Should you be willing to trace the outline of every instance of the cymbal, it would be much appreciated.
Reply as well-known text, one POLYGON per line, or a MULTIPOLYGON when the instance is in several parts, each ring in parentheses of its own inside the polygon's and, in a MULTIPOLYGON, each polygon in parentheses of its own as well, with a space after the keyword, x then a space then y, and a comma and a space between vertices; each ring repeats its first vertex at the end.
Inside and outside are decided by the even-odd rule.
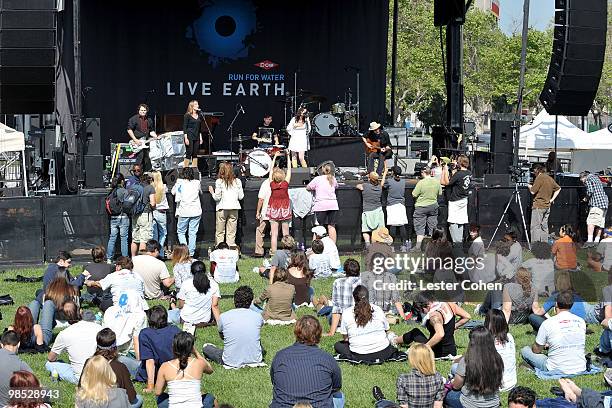
POLYGON ((308 90, 302 89, 298 89, 297 93, 302 95, 307 94, 312 94, 315 92, 308 90))
POLYGON ((242 142, 251 140, 251 137, 247 136, 236 136, 231 140, 238 142, 242 141, 242 142))
POLYGON ((280 103, 287 104, 291 104, 292 102, 293 101, 289 98, 287 99, 279 99, 275 100, 275 102, 280 103))
POLYGON ((305 98, 305 102, 314 102, 323 103, 327 101, 327 97, 320 95, 315 94, 305 98))

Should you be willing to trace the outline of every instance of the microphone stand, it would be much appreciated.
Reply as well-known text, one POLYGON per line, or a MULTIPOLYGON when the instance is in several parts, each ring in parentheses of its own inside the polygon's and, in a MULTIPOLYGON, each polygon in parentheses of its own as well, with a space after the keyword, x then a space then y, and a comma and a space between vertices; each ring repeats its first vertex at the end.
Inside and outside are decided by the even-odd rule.
POLYGON ((227 130, 228 131, 230 132, 230 146, 231 156, 230 156, 232 159, 234 154, 233 149, 233 129, 235 122, 240 114, 243 110, 241 104, 240 107, 237 111, 227 130))
POLYGON ((201 110, 199 110, 198 113, 205 125, 208 133, 208 140, 209 144, 208 149, 208 154, 212 154, 212 148, 213 136, 208 124, 206 121, 205 113, 201 110))

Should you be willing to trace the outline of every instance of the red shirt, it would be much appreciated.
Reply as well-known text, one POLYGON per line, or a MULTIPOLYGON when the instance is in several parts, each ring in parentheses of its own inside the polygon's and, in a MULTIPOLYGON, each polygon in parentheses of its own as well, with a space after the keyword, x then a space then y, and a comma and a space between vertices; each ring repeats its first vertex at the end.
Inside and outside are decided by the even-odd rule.
POLYGON ((271 208, 286 208, 290 207, 290 200, 288 190, 289 185, 287 181, 283 180, 283 181, 279 183, 272 181, 270 184, 271 190, 271 194, 268 206, 271 208))
POLYGON ((556 257, 555 262, 557 269, 574 269, 577 267, 577 263, 576 248, 570 236, 567 235, 555 241, 552 247, 552 254, 556 257))

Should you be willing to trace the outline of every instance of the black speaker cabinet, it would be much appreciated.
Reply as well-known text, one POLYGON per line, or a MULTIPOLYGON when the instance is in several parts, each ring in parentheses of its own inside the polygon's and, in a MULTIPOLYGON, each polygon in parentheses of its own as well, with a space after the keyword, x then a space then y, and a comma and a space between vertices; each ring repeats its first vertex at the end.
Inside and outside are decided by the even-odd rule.
POLYGON ((602 73, 606 44, 607 20, 607 0, 555 0, 555 21, 552 58, 544 88, 540 96, 540 100, 549 114, 582 116, 587 115, 596 95, 602 73))
POLYGON ((493 153, 513 153, 513 139, 512 122, 510 121, 493 120, 491 123, 491 138, 490 151, 493 153))
POLYGON ((101 155, 85 155, 84 159, 85 175, 85 186, 88 188, 100 188, 104 187, 103 175, 104 167, 104 157, 101 155))

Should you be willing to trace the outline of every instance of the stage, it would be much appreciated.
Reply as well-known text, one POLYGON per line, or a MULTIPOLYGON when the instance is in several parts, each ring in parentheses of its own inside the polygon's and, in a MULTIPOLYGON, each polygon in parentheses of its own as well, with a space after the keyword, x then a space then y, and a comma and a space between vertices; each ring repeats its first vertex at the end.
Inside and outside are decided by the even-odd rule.
MULTIPOLYGON (((73 251, 75 258, 88 259, 91 248, 97 245, 106 246, 109 232, 109 218, 104 209, 105 189, 83 190, 79 195, 68 196, 22 197, 0 199, 0 263, 39 263, 54 258, 58 251, 63 249, 73 251)), ((355 182, 341 183, 337 191, 340 209, 337 226, 339 250, 346 253, 361 251, 361 192, 354 188, 355 182)), ((487 244, 514 189, 501 187, 493 188, 477 187, 472 189, 469 201, 469 221, 481 224, 483 237, 487 244)), ((562 224, 578 225, 583 238, 588 207, 583 201, 583 188, 564 186, 550 214, 550 232, 556 231, 562 224)), ((204 179, 201 200, 203 211, 198 237, 197 257, 205 257, 210 246, 214 244, 215 220, 215 203, 206 188, 215 182, 211 179, 204 179)), ((255 214, 259 182, 250 181, 246 183, 244 203, 240 225, 243 253, 248 254, 253 252, 256 221, 255 214)), ((530 222, 531 196, 526 188, 519 188, 528 227, 530 222)), ((409 230, 412 235, 412 214, 414 207, 410 186, 406 190, 406 205, 409 217, 409 230)), ((168 216, 168 244, 176 243, 176 218, 168 216)), ((520 216, 517 205, 513 202, 509 216, 509 224, 519 226, 520 216)), ((439 222, 444 225, 446 218, 446 206, 441 204, 439 222)), ((169 193, 170 214, 174 214, 174 203, 169 193)), ((612 188, 606 188, 606 193, 612 199, 612 188)), ((608 212, 608 224, 612 219, 612 213, 608 212)), ((501 232, 506 227, 502 224, 501 232)))

